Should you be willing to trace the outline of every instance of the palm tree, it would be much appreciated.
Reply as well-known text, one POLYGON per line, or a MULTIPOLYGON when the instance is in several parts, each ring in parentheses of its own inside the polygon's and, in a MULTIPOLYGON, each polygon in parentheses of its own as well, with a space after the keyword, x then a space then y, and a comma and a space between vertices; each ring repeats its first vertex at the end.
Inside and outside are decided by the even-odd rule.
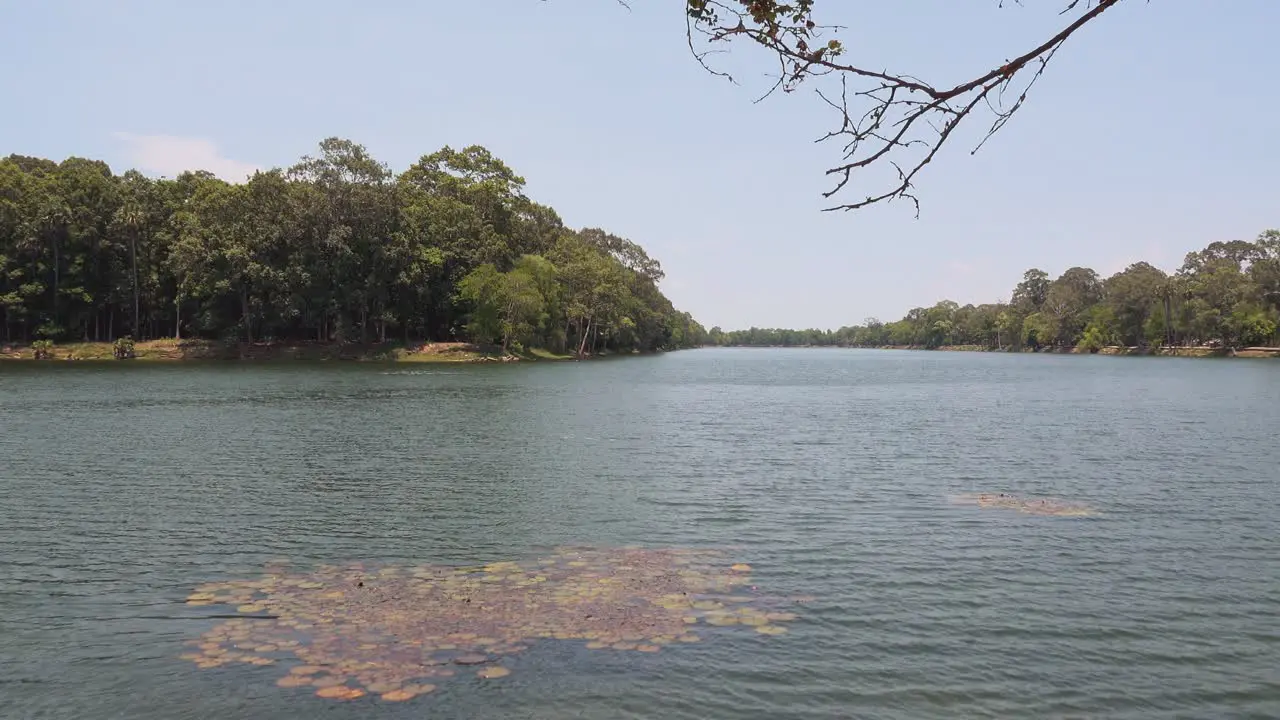
POLYGON ((125 228, 130 242, 131 267, 134 307, 132 329, 133 337, 139 341, 142 337, 140 327, 140 293, 138 279, 137 246, 139 237, 146 223, 146 214, 135 204, 129 203, 118 209, 116 219, 120 226, 125 228))
POLYGON ((45 239, 49 242, 52 252, 52 322, 56 323, 58 317, 58 303, 60 292, 61 238, 65 233, 70 220, 71 213, 66 204, 56 200, 51 200, 40 209, 37 224, 38 242, 45 239))

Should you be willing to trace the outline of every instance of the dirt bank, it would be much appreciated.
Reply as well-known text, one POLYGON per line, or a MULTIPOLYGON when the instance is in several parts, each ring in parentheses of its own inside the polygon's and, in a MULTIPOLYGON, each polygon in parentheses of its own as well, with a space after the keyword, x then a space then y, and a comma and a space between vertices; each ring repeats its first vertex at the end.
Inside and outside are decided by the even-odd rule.
MULTIPOLYGON (((1280 358, 1280 348, 1256 347, 1234 348, 1206 347, 1133 347, 1111 346, 1099 349, 1095 354, 1123 356, 1166 356, 1206 358, 1211 357, 1265 358, 1280 358)), ((1054 354, 1090 354, 1089 350, 1071 347, 1014 350, 1007 348, 997 349, 973 345, 960 345, 956 346, 942 346, 932 349, 940 351, 1005 352, 1020 352, 1054 354)), ((877 349, 900 349, 923 350, 929 349, 922 346, 885 346, 877 349)))
MULTIPOLYGON (((571 355, 560 355, 538 349, 516 354, 502 352, 500 348, 458 342, 414 344, 393 343, 371 344, 310 343, 226 343, 204 340, 183 340, 164 339, 135 343, 135 361, 212 361, 235 360, 267 361, 288 360, 319 361, 352 361, 442 363, 474 363, 572 359, 571 355)), ((49 361, 85 361, 114 360, 113 344, 104 342, 58 344, 51 349, 49 361)), ((35 354, 29 345, 2 345, 0 349, 0 360, 35 360, 35 354)))

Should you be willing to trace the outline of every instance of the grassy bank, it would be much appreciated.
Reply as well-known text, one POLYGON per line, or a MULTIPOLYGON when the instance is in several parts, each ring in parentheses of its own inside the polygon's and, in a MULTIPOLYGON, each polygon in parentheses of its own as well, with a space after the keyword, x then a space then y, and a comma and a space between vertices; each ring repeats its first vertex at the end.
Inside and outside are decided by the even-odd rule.
MULTIPOLYGON (((956 345, 931 348, 940 351, 999 352, 1018 352, 1056 354, 1095 354, 1121 356, 1158 356, 1207 358, 1213 357, 1266 358, 1280 358, 1280 348, 1254 347, 1238 348, 1204 347, 1134 347, 1112 346, 1101 348, 1094 353, 1086 349, 1072 347, 1042 348, 1038 350, 1028 349, 1017 350, 1006 348, 999 349, 976 345, 956 345)), ((929 349, 922 346, 887 346, 879 349, 905 349, 922 350, 929 349)))
MULTIPOLYGON (((1038 350, 1029 349, 995 348, 979 345, 945 345, 932 348, 920 345, 885 345, 881 346, 856 346, 861 349, 890 350, 922 350, 948 352, 1018 352, 1052 354, 1096 354, 1122 356, 1160 356, 1208 358, 1213 357, 1264 358, 1280 358, 1280 348, 1264 347, 1227 348, 1213 347, 1125 347, 1119 346, 1103 347, 1095 353, 1081 348, 1069 347, 1042 348, 1038 350)), ((813 348, 848 349, 849 346, 829 345, 725 345, 721 347, 765 348, 813 348)))
POLYGON ((1256 347, 1235 348, 1189 347, 1146 348, 1136 347, 1107 347, 1099 350, 1097 354, 1120 355, 1198 357, 1228 357, 1251 358, 1280 358, 1280 348, 1256 347))
MULTIPOLYGON (((259 361, 363 361, 419 363, 474 363, 573 359, 572 355, 553 353, 539 348, 517 353, 503 353, 500 348, 466 343, 437 343, 415 344, 391 343, 369 344, 307 343, 227 343, 197 339, 187 340, 163 339, 136 343, 134 361, 155 362, 244 360, 259 361)), ((57 344, 51 349, 49 361, 91 361, 114 360, 113 345, 104 341, 57 344)), ((35 360, 35 354, 30 346, 0 346, 0 360, 35 360)))

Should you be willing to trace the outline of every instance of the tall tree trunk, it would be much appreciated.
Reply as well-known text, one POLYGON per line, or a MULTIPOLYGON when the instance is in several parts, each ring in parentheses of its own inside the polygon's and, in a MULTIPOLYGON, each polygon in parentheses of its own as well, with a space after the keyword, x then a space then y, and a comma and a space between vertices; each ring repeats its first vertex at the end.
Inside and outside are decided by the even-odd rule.
POLYGON ((60 272, 60 249, 56 233, 53 238, 53 253, 54 257, 53 272, 53 300, 52 304, 53 314, 53 324, 59 323, 58 311, 60 272))
POLYGON ((181 339, 180 331, 181 315, 181 299, 175 296, 175 326, 174 337, 176 341, 181 339))
POLYGON ((140 310, 137 259, 137 232, 135 229, 131 234, 131 258, 134 307, 133 320, 133 332, 136 340, 141 340, 140 326, 139 322, 140 310))
POLYGON ((245 328, 246 342, 252 344, 252 331, 250 314, 248 290, 247 285, 242 285, 241 300, 242 298, 242 318, 245 328))
POLYGON ((591 328, 591 320, 588 318, 585 326, 583 326, 582 333, 577 353, 578 360, 584 358, 586 344, 591 328))

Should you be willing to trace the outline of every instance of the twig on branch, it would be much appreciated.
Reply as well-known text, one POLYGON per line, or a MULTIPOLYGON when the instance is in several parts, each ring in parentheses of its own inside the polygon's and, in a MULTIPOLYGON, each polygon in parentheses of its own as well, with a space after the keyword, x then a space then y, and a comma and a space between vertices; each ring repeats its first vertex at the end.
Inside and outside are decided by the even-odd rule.
POLYGON ((691 53, 709 72, 733 80, 727 73, 711 68, 705 59, 711 50, 699 50, 693 39, 699 35, 707 46, 743 37, 776 53, 781 67, 773 85, 756 103, 780 89, 785 93, 793 92, 806 78, 838 74, 842 84, 838 102, 819 91, 817 95, 840 114, 840 127, 823 135, 816 143, 839 139, 843 144, 843 161, 825 172, 834 178, 834 186, 822 196, 828 199, 846 189, 855 171, 883 161, 895 167, 899 181, 894 187, 861 200, 837 204, 824 210, 854 210, 881 202, 902 199, 911 200, 919 216, 919 200, 912 194, 913 180, 930 163, 961 122, 982 102, 996 116, 983 138, 971 152, 975 153, 1022 108, 1029 92, 1068 37, 1121 0, 1069 0, 1062 14, 1083 10, 1069 25, 1037 46, 972 79, 950 88, 939 88, 911 75, 879 71, 844 61, 845 47, 837 40, 822 41, 823 33, 839 31, 840 27, 818 25, 812 18, 813 0, 687 0, 687 37, 691 53), (1017 76, 1031 74, 1010 106, 1002 101, 1017 76), (912 148, 924 148, 913 161, 899 163, 899 154, 912 148), (859 113, 850 103, 866 109, 859 113))

